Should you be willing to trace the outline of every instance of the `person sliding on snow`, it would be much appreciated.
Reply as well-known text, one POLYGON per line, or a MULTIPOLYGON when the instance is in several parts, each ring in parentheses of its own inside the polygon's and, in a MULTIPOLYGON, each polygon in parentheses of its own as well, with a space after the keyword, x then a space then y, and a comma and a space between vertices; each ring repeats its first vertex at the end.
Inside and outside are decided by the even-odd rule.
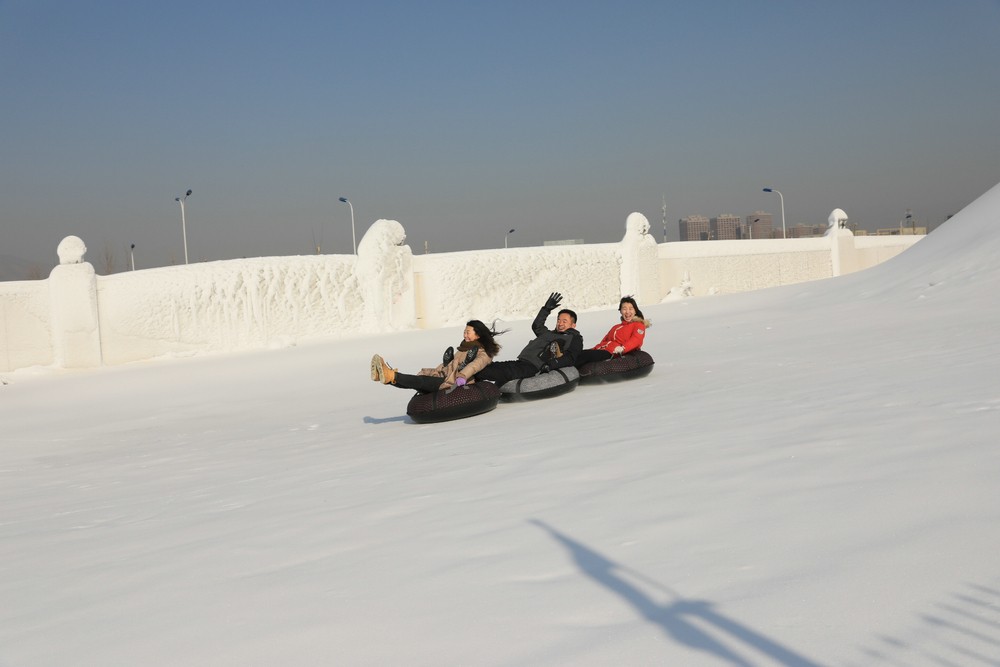
POLYGON ((651 326, 651 322, 645 319, 634 298, 630 296, 624 296, 620 301, 619 309, 620 317, 620 323, 614 325, 600 342, 592 348, 584 351, 577 357, 577 366, 581 366, 586 363, 610 360, 615 355, 620 356, 641 349, 644 339, 646 329, 651 326))
POLYGON ((547 372, 558 368, 576 365, 577 356, 583 351, 583 337, 575 328, 577 317, 575 312, 569 309, 562 309, 558 313, 554 332, 545 327, 545 322, 551 311, 558 307, 562 298, 561 294, 554 292, 540 309, 532 324, 532 329, 536 337, 526 345, 515 360, 499 362, 494 362, 476 374, 476 380, 487 380, 501 385, 511 380, 531 377, 540 372, 547 372))
POLYGON ((472 381, 473 376, 491 363, 493 358, 500 351, 500 345, 496 343, 495 336, 506 332, 498 332, 478 320, 472 320, 467 323, 457 357, 454 348, 450 347, 445 351, 441 364, 434 368, 424 368, 415 375, 401 373, 389 366, 378 353, 373 356, 371 362, 371 380, 417 391, 423 393, 429 393, 440 390, 450 391, 472 381))

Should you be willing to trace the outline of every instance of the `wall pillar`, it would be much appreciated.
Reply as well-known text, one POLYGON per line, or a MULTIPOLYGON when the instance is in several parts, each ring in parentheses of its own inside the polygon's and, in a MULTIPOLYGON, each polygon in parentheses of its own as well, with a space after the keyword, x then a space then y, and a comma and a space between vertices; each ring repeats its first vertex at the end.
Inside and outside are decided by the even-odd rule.
POLYGON ((642 213, 634 212, 629 215, 626 221, 626 232, 621 243, 621 296, 633 296, 639 304, 658 303, 662 297, 660 290, 658 247, 654 237, 649 233, 650 226, 646 217, 642 213))
POLYGON ((65 368, 79 368, 96 367, 102 365, 102 360, 97 295, 96 275, 92 265, 82 260, 87 248, 81 239, 75 236, 68 236, 60 243, 57 250, 61 264, 54 268, 49 277, 52 341, 54 365, 65 368))
POLYGON ((833 210, 828 218, 828 229, 825 236, 831 239, 831 268, 833 277, 855 272, 860 269, 853 233, 847 228, 848 216, 843 210, 838 208, 833 210))
POLYGON ((405 230, 399 222, 385 219, 374 222, 358 244, 355 274, 363 303, 363 323, 366 329, 373 331, 402 330, 414 327, 416 320, 414 281, 411 250, 405 243, 405 230))

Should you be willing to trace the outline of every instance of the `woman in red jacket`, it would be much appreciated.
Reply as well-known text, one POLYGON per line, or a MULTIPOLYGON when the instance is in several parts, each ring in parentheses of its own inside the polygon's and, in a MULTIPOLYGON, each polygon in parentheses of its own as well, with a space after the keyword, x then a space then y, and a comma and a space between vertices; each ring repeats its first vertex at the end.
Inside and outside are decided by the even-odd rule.
POLYGON ((577 367, 589 362, 598 362, 610 359, 615 355, 622 355, 640 349, 643 343, 646 329, 652 324, 644 317, 635 300, 630 295, 621 299, 619 306, 621 322, 612 327, 602 340, 592 348, 584 351, 577 357, 577 367))

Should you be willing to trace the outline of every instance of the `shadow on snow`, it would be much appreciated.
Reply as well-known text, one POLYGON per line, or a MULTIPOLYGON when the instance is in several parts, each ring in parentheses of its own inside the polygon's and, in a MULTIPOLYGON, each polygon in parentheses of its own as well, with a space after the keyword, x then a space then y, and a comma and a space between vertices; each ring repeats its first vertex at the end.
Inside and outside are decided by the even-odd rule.
POLYGON ((965 667, 972 665, 1000 667, 1000 586, 967 583, 963 589, 931 605, 930 610, 919 613, 915 624, 893 635, 878 635, 872 645, 860 647, 864 658, 858 665, 932 665, 936 667, 965 667))
POLYGON ((575 563, 585 574, 625 600, 644 618, 662 628, 671 639, 694 650, 710 653, 734 666, 750 667, 755 664, 700 628, 699 624, 707 624, 746 647, 754 649, 784 667, 819 667, 820 663, 810 659, 786 647, 739 622, 720 613, 711 602, 685 598, 668 588, 625 566, 608 559, 597 552, 561 533, 541 521, 533 519, 529 521, 544 530, 567 550, 575 563), (628 580, 638 580, 667 592, 675 600, 665 604, 656 601, 628 580))

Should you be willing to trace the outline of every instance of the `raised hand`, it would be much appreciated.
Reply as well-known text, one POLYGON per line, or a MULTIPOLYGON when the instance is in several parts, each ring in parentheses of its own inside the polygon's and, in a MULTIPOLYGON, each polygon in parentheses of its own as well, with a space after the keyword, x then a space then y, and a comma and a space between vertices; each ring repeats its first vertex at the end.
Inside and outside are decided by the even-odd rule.
POLYGON ((545 303, 544 307, 549 310, 552 310, 558 307, 562 299, 562 295, 557 292, 553 292, 545 303))

